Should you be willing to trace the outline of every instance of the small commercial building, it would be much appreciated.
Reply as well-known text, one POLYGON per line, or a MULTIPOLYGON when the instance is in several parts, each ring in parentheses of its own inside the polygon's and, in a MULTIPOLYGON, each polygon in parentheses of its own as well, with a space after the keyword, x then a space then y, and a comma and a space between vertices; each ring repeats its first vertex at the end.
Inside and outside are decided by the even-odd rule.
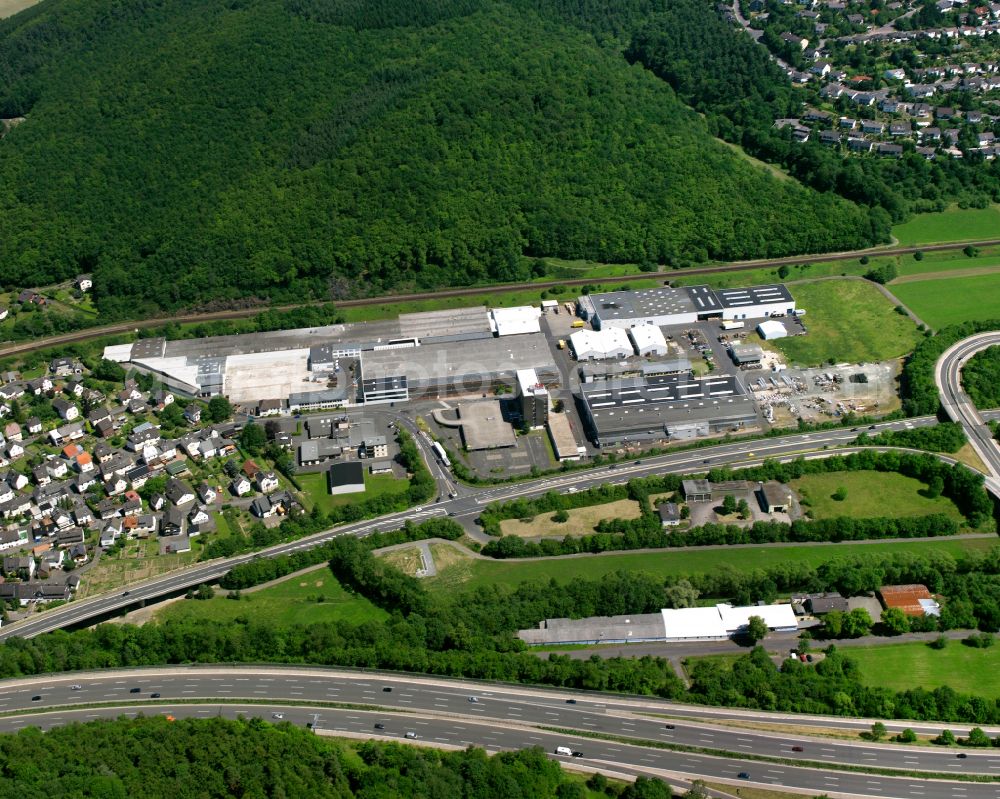
POLYGON ((364 469, 360 462, 353 461, 332 464, 328 470, 328 490, 331 495, 365 492, 364 469))
POLYGON ((619 359, 630 357, 634 353, 633 346, 625 329, 618 327, 607 327, 600 330, 579 330, 570 335, 570 345, 577 360, 582 361, 590 360, 619 359))
POLYGON ((775 481, 769 481, 759 485, 756 494, 761 507, 766 513, 788 513, 792 505, 792 490, 788 485, 775 481))
POLYGON ((666 356, 669 351, 666 340, 660 328, 654 325, 641 325, 628 329, 628 334, 633 344, 636 354, 643 357, 650 356, 666 356))
POLYGON ((789 333, 783 323, 775 320, 768 320, 757 325, 757 331, 763 340, 772 340, 787 337, 789 333))
POLYGON ((712 484, 706 479, 686 479, 682 481, 682 490, 685 499, 688 503, 711 502, 713 498, 712 489, 712 484))
POLYGON ((763 351, 761 347, 754 345, 734 345, 729 348, 729 354, 734 364, 742 368, 748 368, 760 365, 763 358, 763 351))
POLYGON ((913 616, 940 616, 940 605, 933 597, 927 587, 921 584, 882 586, 878 592, 885 608, 898 608, 908 615, 913 616))
POLYGON ((465 448, 471 451, 513 447, 517 444, 516 435, 511 424, 504 420, 499 399, 458 404, 457 410, 461 425, 461 434, 465 448))

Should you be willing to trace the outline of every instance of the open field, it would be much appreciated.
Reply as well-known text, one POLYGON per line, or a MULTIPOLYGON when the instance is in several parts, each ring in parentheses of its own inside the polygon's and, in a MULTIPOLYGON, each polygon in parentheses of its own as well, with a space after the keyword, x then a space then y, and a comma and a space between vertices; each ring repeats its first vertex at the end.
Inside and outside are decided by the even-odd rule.
POLYGON ((346 592, 331 574, 327 566, 323 565, 310 572, 291 577, 259 591, 244 592, 240 601, 228 599, 220 589, 212 600, 185 600, 169 604, 155 614, 156 621, 207 619, 223 622, 233 622, 239 617, 282 624, 301 624, 342 620, 356 622, 385 620, 389 615, 362 597, 346 592))
POLYGON ((983 248, 974 257, 968 257, 961 250, 926 253, 922 259, 918 261, 912 255, 898 256, 892 259, 877 259, 881 261, 893 260, 900 276, 892 285, 933 273, 948 274, 960 273, 969 269, 1000 270, 1000 247, 983 248))
POLYGON ((977 649, 962 645, 959 641, 951 641, 944 650, 936 650, 923 643, 910 643, 872 647, 853 647, 846 651, 848 656, 858 661, 862 681, 869 685, 901 690, 920 687, 930 690, 945 685, 957 691, 971 693, 992 698, 1000 698, 1000 647, 977 649))
POLYGON ((325 512, 329 512, 333 507, 360 502, 368 498, 385 494, 402 493, 408 489, 408 481, 389 475, 371 475, 366 471, 364 476, 366 488, 364 493, 333 495, 328 492, 326 472, 296 475, 296 479, 302 487, 310 509, 315 505, 325 512))
POLYGON ((794 336, 773 342, 795 364, 805 366, 821 365, 827 362, 850 363, 881 361, 902 356, 913 349, 919 337, 916 327, 910 319, 895 312, 893 305, 872 283, 855 280, 845 281, 828 280, 796 284, 792 290, 798 307, 806 309, 804 320, 808 333, 804 336, 794 336))
POLYGON ((25 9, 37 4, 41 0, 0 0, 0 19, 9 17, 25 9))
POLYGON ((562 538, 567 535, 584 535, 594 532, 594 527, 603 519, 636 519, 641 515, 639 505, 633 500, 624 499, 615 502, 568 510, 569 521, 562 523, 552 522, 553 512, 547 512, 537 515, 527 522, 519 519, 510 519, 500 522, 501 534, 523 537, 553 536, 562 538))
POLYGON ((950 499, 941 496, 931 499, 918 493, 927 486, 915 479, 898 474, 866 471, 807 475, 790 483, 802 498, 803 509, 809 511, 812 518, 823 519, 845 516, 856 518, 916 516, 941 513, 963 522, 963 517, 950 499), (835 501, 831 496, 840 486, 847 489, 847 498, 843 501, 835 501))
POLYGON ((392 551, 380 556, 383 559, 404 573, 414 577, 418 570, 422 568, 422 561, 420 548, 417 544, 412 546, 392 551))
POLYGON ((957 556, 968 551, 986 551, 997 545, 995 539, 948 540, 938 539, 930 541, 897 543, 794 545, 776 547, 706 548, 582 556, 521 561, 513 560, 475 560, 451 550, 447 562, 439 561, 437 547, 433 549, 439 576, 427 579, 426 584, 430 590, 448 590, 458 587, 474 588, 495 584, 515 586, 524 581, 556 579, 562 583, 576 578, 597 579, 620 570, 644 572, 660 576, 684 575, 710 572, 726 564, 743 571, 764 567, 780 561, 817 565, 837 557, 865 553, 907 552, 914 553, 944 552, 957 556))
POLYGON ((102 554, 98 562, 81 574, 81 581, 77 594, 77 600, 117 590, 122 586, 156 577, 193 564, 199 556, 201 547, 200 538, 191 539, 191 552, 159 555, 159 542, 155 537, 130 541, 115 555, 102 554))
POLYGON ((933 278, 890 285, 892 292, 915 313, 931 326, 938 328, 971 320, 1000 318, 1000 272, 996 273, 963 277, 933 278))
POLYGON ((744 799, 809 799, 806 795, 784 791, 784 790, 779 791, 749 787, 741 787, 707 781, 703 783, 710 788, 744 799))
POLYGON ((1000 230, 1000 210, 996 205, 983 209, 961 209, 954 207, 942 212, 921 214, 916 215, 907 222, 893 227, 892 232, 902 246, 957 242, 971 240, 995 238, 1000 230))

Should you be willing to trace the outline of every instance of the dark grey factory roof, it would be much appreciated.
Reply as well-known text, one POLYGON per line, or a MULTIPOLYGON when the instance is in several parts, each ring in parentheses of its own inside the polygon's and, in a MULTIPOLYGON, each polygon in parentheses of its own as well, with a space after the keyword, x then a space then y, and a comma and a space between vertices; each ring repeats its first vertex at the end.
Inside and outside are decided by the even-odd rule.
POLYGON ((686 289, 693 308, 700 313, 708 311, 716 311, 722 308, 713 290, 707 286, 700 285, 689 287, 686 289))
POLYGON ((724 308, 733 308, 782 303, 789 303, 794 305, 794 300, 784 284, 771 284, 742 288, 717 289, 715 293, 724 308))
POLYGON ((592 304, 597 314, 604 320, 621 318, 626 319, 638 317, 671 315, 694 312, 695 308, 688 290, 666 287, 634 291, 623 291, 602 293, 589 295, 592 304))
POLYGON ((332 487, 336 487, 346 485, 364 485, 364 466, 358 461, 333 463, 328 470, 328 476, 329 482, 332 487))

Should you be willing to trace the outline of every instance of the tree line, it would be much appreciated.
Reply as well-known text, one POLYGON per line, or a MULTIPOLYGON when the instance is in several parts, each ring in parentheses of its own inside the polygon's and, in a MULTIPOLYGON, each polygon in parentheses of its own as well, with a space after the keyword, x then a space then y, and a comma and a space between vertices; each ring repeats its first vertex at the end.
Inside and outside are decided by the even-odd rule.
MULTIPOLYGON (((440 799, 585 799, 589 795, 582 781, 570 777, 539 747, 490 755, 475 746, 457 752, 367 740, 351 746, 319 736, 287 722, 271 724, 258 719, 176 719, 140 716, 134 719, 100 720, 59 726, 44 732, 33 726, 0 738, 0 758, 19 795, 127 797, 134 799, 159 799, 168 795, 180 799, 227 799, 231 797, 310 797, 314 799, 377 799, 388 796, 440 799)), ((624 799, 670 799, 672 793, 668 784, 647 777, 626 785, 593 776, 586 787, 598 787, 606 796, 624 799)))

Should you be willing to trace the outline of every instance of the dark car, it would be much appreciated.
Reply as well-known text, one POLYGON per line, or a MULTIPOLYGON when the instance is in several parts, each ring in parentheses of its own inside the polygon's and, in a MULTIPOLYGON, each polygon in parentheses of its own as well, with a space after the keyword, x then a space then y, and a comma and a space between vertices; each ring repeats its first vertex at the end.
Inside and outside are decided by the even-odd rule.
POLYGON ((41 695, 36 695, 32 696, 31 701, 39 701, 42 699, 41 695))
POLYGON ((876 426, 874 425, 870 425, 868 428, 868 430, 875 430, 876 428, 876 426))
POLYGON ((967 758, 967 754, 963 752, 964 753, 959 753, 955 756, 960 759, 965 759, 967 758))
POLYGON ((702 461, 704 465, 710 463, 710 459, 705 459, 702 461))
POLYGON ((130 593, 130 591, 126 591, 122 593, 122 595, 123 597, 128 596, 130 593))
POLYGON ((577 700, 573 699, 567 699, 566 702, 568 704, 576 704, 577 702, 577 700))
POLYGON ((671 730, 675 729, 675 725, 673 724, 666 724, 664 725, 665 729, 667 729, 671 730))
POLYGON ((739 779, 749 780, 751 775, 747 772, 741 772, 737 775, 739 779))
POLYGON ((387 687, 383 687, 382 690, 384 692, 392 692, 392 687, 385 686, 387 687))
POLYGON ((155 693, 151 693, 150 697, 153 698, 160 698, 161 694, 158 692, 153 692, 155 693))
POLYGON ((796 745, 791 747, 791 751, 796 752, 802 752, 804 747, 796 745))
POLYGON ((136 694, 141 692, 141 690, 139 687, 135 687, 130 689, 130 693, 132 694, 136 694))
POLYGON ((583 753, 580 751, 573 751, 572 754, 573 757, 583 757, 583 753))
POLYGON ((380 730, 384 730, 385 729, 385 725, 381 723, 377 723, 374 725, 374 729, 380 730))

